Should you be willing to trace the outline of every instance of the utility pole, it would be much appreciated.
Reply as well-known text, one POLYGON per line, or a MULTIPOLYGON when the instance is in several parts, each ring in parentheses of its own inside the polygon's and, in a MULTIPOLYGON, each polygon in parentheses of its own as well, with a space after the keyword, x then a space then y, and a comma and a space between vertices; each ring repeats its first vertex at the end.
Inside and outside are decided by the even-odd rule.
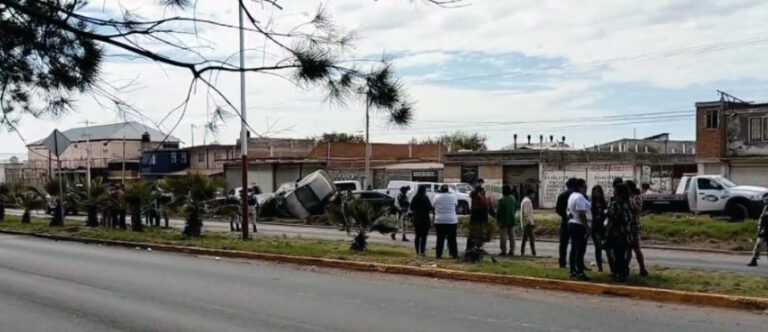
POLYGON ((88 196, 90 197, 91 187, 90 189, 91 181, 91 162, 90 155, 91 157, 90 151, 91 153, 90 141, 89 124, 93 122, 86 120, 82 122, 86 124, 86 135, 85 133, 86 140, 86 151, 87 155, 86 168, 86 187, 88 196))
POLYGON ((366 141, 365 150, 365 177, 363 183, 363 188, 367 188, 368 185, 372 185, 370 170, 371 147, 369 137, 370 139, 369 131, 370 121, 369 108, 370 104, 368 98, 366 98, 365 107, 365 143, 366 141))
POLYGON ((121 182, 124 186, 125 182, 125 169, 126 171, 125 163, 126 147, 126 143, 125 136, 123 136, 122 147, 122 167, 121 182))
POLYGON ((241 103, 240 107, 241 115, 241 157, 242 161, 241 166, 242 183, 241 187, 242 221, 242 240, 249 240, 248 227, 248 203, 249 199, 248 194, 248 169, 247 146, 246 100, 245 93, 245 72, 241 69, 245 68, 244 48, 243 11, 243 2, 238 2, 239 26, 239 44, 240 82, 241 103))

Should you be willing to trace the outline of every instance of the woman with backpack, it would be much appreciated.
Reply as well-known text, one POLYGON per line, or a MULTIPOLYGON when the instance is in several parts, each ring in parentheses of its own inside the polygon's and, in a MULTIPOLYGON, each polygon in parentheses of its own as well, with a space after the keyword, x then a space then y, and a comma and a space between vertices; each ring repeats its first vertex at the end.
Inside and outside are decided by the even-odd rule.
POLYGON ((629 188, 626 184, 622 183, 614 187, 614 197, 611 201, 607 214, 607 221, 605 229, 605 236, 602 247, 605 249, 610 261, 611 275, 614 281, 622 282, 626 281, 629 275, 629 265, 631 258, 631 249, 633 241, 633 233, 631 229, 631 224, 633 221, 633 210, 630 195, 629 188))

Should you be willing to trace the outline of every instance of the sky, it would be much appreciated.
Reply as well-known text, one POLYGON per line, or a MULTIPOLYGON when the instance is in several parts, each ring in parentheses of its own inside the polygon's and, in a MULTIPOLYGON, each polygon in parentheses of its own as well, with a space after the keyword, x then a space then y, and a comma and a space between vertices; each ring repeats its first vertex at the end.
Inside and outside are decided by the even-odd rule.
MULTIPOLYGON (((382 114, 374 113, 371 125, 372 142, 402 142, 456 131, 477 132, 487 135, 489 148, 497 149, 512 143, 513 137, 565 136, 568 143, 580 147, 622 138, 650 136, 665 131, 674 139, 695 139, 693 111, 696 101, 718 100, 718 88, 747 101, 768 102, 766 67, 768 63, 768 27, 764 20, 768 2, 757 0, 709 1, 705 0, 591 1, 543 0, 470 0, 465 7, 445 9, 417 0, 281 0, 282 10, 256 3, 250 5, 262 23, 268 21, 275 30, 286 31, 310 18, 321 5, 339 29, 356 32, 354 47, 344 56, 361 61, 389 57, 416 108, 413 121, 407 128, 391 127, 382 114)), ((230 116, 215 134, 203 128, 214 105, 226 105, 220 100, 212 100, 204 87, 198 85, 192 92, 188 109, 182 117, 180 110, 168 114, 185 99, 191 77, 189 72, 147 61, 110 55, 101 68, 104 80, 114 86, 128 85, 118 96, 135 106, 145 119, 129 116, 138 121, 160 123, 160 130, 171 131, 187 145, 216 142, 233 143, 239 136, 239 118, 230 116)), ((364 107, 359 101, 341 105, 325 102, 322 88, 298 86, 280 77, 251 73, 246 76, 247 119, 252 129, 269 137, 308 137, 332 131, 360 134, 364 128, 364 107)), ((13 133, 0 132, 1 152, 25 152, 25 143, 47 136, 51 130, 84 125, 83 121, 102 124, 122 121, 119 113, 100 104, 89 95, 79 96, 75 111, 57 118, 23 118, 19 127, 23 140, 13 133)), ((209 57, 237 61, 237 30, 200 26, 196 37, 182 36, 187 41, 204 45, 200 52, 209 57)), ((98 16, 115 15, 123 6, 148 19, 172 15, 192 16, 193 11, 160 9, 155 0, 125 1, 95 1, 84 12, 98 16)), ((199 1, 194 15, 237 25, 235 1, 199 1)), ((266 47, 263 37, 250 33, 246 34, 247 64, 271 63, 281 56, 279 48, 266 47)), ((240 98, 237 74, 220 74, 216 86, 237 106, 240 98)), ((160 43, 149 46, 170 56, 180 56, 160 43)), ((107 52, 114 55, 119 51, 108 48, 107 52)))

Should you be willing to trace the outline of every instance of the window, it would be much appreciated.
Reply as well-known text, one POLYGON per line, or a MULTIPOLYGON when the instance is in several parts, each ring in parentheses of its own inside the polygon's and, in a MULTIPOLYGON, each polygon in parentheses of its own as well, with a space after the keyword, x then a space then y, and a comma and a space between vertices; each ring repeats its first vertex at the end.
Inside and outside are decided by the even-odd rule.
POLYGON ((717 110, 711 110, 706 112, 706 128, 709 129, 717 129, 719 126, 719 111, 717 110))
POLYGON ((723 189, 721 185, 715 181, 711 179, 705 178, 701 178, 697 179, 697 185, 699 190, 721 190, 723 189))
POLYGON ((177 154, 176 152, 172 152, 171 155, 171 163, 176 163, 177 161, 177 154))
POLYGON ((205 154, 203 153, 199 153, 197 154, 198 156, 198 162, 204 162, 205 160, 205 154))
POLYGON ((152 155, 151 155, 149 164, 151 165, 155 165, 156 163, 156 159, 154 154, 152 155))
POLYGON ((749 135, 748 142, 751 144, 759 143, 763 138, 763 118, 757 117, 750 117, 749 120, 749 135))
POLYGON ((768 116, 767 116, 763 118, 763 129, 762 127, 763 132, 762 136, 764 141, 768 141, 768 116))
POLYGON ((221 160, 221 152, 214 152, 214 161, 218 161, 221 160))
POLYGON ((186 164, 187 162, 187 155, 188 154, 184 153, 179 154, 181 155, 181 162, 182 164, 186 164))

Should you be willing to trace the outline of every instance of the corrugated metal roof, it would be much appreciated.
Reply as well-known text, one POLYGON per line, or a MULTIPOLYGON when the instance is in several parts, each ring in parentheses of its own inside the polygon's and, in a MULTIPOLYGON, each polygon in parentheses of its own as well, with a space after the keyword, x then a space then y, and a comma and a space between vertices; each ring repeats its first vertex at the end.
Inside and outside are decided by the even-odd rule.
MULTIPOLYGON (((162 141, 166 134, 158 130, 135 121, 94 126, 73 128, 63 131, 63 134, 73 142, 86 141, 86 135, 90 135, 90 140, 108 140, 115 139, 140 140, 143 133, 146 132, 150 135, 150 140, 154 142, 162 141)), ((179 139, 173 136, 169 136, 167 142, 180 142, 179 139)), ((41 144, 43 140, 38 140, 28 145, 36 145, 41 144)))

